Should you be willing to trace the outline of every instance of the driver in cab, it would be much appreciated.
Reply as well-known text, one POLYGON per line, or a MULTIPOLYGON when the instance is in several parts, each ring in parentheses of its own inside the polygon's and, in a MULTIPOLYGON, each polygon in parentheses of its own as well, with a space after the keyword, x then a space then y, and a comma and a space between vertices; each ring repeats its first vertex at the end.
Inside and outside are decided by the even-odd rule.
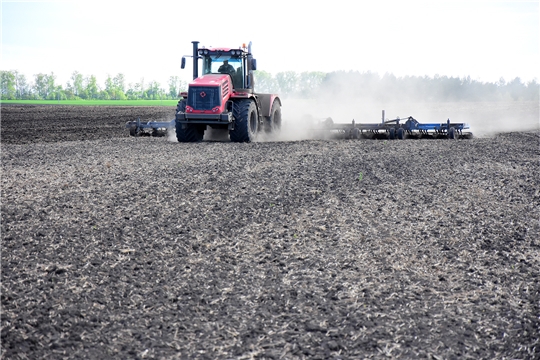
POLYGON ((224 74, 234 74, 235 72, 235 70, 233 66, 228 63, 228 60, 225 60, 222 65, 218 68, 218 72, 224 74))

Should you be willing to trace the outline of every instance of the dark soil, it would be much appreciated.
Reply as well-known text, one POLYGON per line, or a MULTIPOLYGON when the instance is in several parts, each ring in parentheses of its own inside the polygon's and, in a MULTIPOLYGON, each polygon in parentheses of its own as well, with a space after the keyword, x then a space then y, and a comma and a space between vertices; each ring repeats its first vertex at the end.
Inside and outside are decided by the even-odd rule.
POLYGON ((25 144, 29 143, 108 139, 129 136, 129 131, 126 131, 125 124, 129 121, 135 121, 139 118, 144 121, 169 121, 173 119, 175 114, 175 107, 135 107, 113 106, 86 106, 82 107, 55 105, 44 106, 34 105, 11 105, 1 104, 1 140, 3 144, 25 144))
POLYGON ((2 106, 1 297, 1 358, 150 358, 319 359, 338 358, 531 359, 540 357, 540 132, 506 133, 490 138, 449 141, 321 140, 240 144, 227 142, 175 143, 163 138, 130 138, 123 124, 136 117, 166 121, 174 111, 169 108, 2 106))

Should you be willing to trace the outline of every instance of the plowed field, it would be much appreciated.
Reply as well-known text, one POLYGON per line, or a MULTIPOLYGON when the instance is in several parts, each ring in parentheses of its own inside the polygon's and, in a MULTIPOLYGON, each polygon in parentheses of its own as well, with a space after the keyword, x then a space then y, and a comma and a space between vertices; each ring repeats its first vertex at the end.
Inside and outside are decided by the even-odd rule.
POLYGON ((80 358, 323 359, 393 358, 478 359, 534 359, 540 355, 540 132, 512 132, 468 140, 313 140, 241 144, 211 141, 188 145, 152 137, 130 138, 123 124, 136 118, 164 121, 173 117, 175 108, 1 106, 1 344, 2 358, 80 358))

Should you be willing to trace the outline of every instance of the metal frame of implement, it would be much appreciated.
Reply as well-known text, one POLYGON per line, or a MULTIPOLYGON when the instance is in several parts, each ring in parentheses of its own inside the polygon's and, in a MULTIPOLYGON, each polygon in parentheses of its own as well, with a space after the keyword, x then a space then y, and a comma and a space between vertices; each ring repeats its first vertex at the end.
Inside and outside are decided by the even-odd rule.
POLYGON ((316 131, 335 131, 343 137, 355 139, 364 138, 387 139, 424 138, 445 138, 454 139, 461 138, 468 139, 472 138, 472 133, 462 131, 471 128, 467 123, 452 123, 449 118, 445 123, 420 123, 411 116, 403 119, 397 118, 389 120, 385 120, 385 112, 383 109, 382 114, 382 121, 379 123, 357 123, 353 119, 351 123, 334 123, 332 119, 328 118, 322 122, 322 128, 316 129, 316 131))

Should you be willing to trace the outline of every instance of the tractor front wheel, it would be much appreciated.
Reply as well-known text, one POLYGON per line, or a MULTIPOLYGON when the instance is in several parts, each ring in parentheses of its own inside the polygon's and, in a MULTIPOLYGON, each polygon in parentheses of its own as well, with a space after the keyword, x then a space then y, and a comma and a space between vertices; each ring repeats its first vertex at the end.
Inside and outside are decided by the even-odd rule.
POLYGON ((234 103, 233 108, 233 115, 235 120, 234 129, 229 132, 231 142, 250 142, 255 140, 259 129, 259 122, 257 108, 254 101, 247 99, 234 103))
MULTIPOLYGON (((204 134, 204 128, 200 126, 187 124, 183 124, 176 122, 176 134, 178 142, 199 142, 203 140, 204 134)), ((180 100, 177 106, 176 113, 181 112, 185 112, 186 104, 186 99, 180 100)))
POLYGON ((184 128, 182 124, 176 123, 176 134, 178 142, 199 142, 203 140, 204 134, 204 129, 196 126, 187 124, 184 128))

